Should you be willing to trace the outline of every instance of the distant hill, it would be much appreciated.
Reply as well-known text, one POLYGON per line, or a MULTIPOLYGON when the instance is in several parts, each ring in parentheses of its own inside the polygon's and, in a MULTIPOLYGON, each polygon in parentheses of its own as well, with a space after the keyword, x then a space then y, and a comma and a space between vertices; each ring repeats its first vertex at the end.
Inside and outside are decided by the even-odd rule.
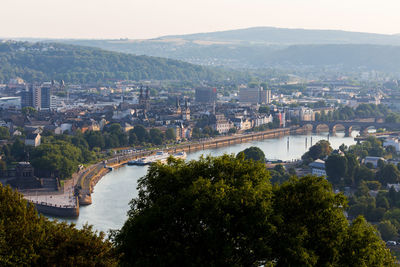
POLYGON ((233 44, 253 44, 276 45, 316 44, 368 44, 391 45, 400 45, 400 35, 389 35, 370 33, 354 32, 335 30, 319 30, 293 29, 269 27, 254 27, 252 28, 205 33, 201 33, 184 35, 166 36, 157 39, 168 40, 180 39, 189 41, 204 40, 218 42, 225 42, 233 44))
POLYGON ((127 79, 134 80, 143 80, 147 79, 164 80, 188 80, 193 81, 212 80, 224 78, 224 74, 220 71, 175 60, 145 56, 139 56, 107 51, 96 48, 77 46, 55 43, 36 43, 8 41, 0 42, 0 81, 6 81, 17 76, 29 81, 61 80, 62 79, 68 82, 99 82, 121 80, 127 79))
POLYGON ((253 69, 264 68, 298 69, 302 66, 309 66, 317 68, 324 66, 334 69, 353 70, 380 70, 394 72, 399 72, 400 68, 398 57, 400 50, 400 35, 390 35, 330 30, 316 30, 290 29, 266 27, 258 27, 245 29, 217 32, 169 36, 145 40, 132 40, 128 39, 108 40, 40 40, 44 42, 59 42, 69 44, 97 47, 107 50, 133 54, 161 57, 180 60, 195 64, 210 66, 222 66, 232 68, 248 68, 253 69))

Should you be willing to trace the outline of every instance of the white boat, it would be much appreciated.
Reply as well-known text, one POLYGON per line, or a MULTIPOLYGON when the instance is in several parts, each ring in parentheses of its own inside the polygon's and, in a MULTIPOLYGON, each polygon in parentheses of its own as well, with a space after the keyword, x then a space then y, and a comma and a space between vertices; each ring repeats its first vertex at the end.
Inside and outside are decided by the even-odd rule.
POLYGON ((152 156, 145 157, 135 160, 130 161, 129 160, 128 165, 148 165, 155 162, 160 161, 163 163, 166 162, 166 161, 170 155, 168 153, 161 151, 160 151, 155 154, 156 155, 150 155, 152 156))
MULTIPOLYGON (((141 158, 136 160, 132 160, 128 162, 128 165, 139 165, 141 166, 150 164, 158 161, 162 163, 166 163, 168 158, 172 155, 166 152, 160 151, 153 155, 146 157, 141 158)), ((181 159, 185 160, 187 156, 187 155, 184 151, 173 154, 172 157, 173 157, 177 159, 181 159)))
POLYGON ((177 159, 181 159, 185 160, 187 157, 187 156, 186 152, 182 151, 183 152, 178 152, 174 154, 173 155, 174 158, 177 159))

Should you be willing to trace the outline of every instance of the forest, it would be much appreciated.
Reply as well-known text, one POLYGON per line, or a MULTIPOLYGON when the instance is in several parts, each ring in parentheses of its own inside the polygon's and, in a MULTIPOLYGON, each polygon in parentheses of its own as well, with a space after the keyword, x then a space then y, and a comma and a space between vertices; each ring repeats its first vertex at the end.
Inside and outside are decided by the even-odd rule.
MULTIPOLYGON (((223 80, 229 78, 229 72, 220 69, 210 68, 195 65, 176 60, 120 53, 107 51, 96 48, 52 43, 38 43, 7 41, 0 43, 0 81, 7 81, 12 78, 19 77, 29 82, 38 82, 54 80, 63 80, 69 83, 103 83, 108 81, 129 80, 177 80, 204 81, 223 80)), ((241 77, 241 75, 236 71, 234 77, 241 77)), ((247 78, 244 74, 243 78, 247 78)))

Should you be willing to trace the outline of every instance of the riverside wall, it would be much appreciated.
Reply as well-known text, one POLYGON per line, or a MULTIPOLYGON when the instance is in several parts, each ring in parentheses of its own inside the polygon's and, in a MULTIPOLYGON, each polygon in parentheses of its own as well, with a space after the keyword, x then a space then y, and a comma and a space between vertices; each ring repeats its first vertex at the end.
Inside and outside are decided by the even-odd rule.
POLYGON ((74 218, 78 217, 79 215, 79 202, 80 201, 76 200, 76 205, 72 206, 64 206, 50 205, 52 204, 42 202, 42 203, 35 202, 31 202, 36 208, 39 213, 55 216, 59 217, 74 218))

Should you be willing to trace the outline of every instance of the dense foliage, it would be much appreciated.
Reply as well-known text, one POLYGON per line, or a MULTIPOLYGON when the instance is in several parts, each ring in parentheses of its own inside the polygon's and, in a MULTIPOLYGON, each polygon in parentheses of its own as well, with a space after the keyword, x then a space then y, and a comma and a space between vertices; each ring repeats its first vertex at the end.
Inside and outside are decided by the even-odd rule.
POLYGON ((9 187, 3 187, 0 182, 0 266, 116 266, 117 258, 109 241, 105 240, 105 234, 94 232, 90 226, 85 226, 80 230, 76 229, 73 225, 51 221, 43 217, 38 215, 33 205, 27 203, 23 198, 21 194, 13 190, 9 187))
POLYGON ((302 157, 302 160, 308 163, 317 159, 322 159, 327 156, 331 153, 333 149, 332 148, 330 145, 329 141, 324 140, 320 140, 314 145, 310 147, 309 151, 305 153, 302 157))
POLYGON ((271 266, 344 266, 350 264, 354 266, 394 266, 394 260, 374 229, 362 217, 349 224, 343 212, 347 202, 342 194, 335 194, 326 179, 308 176, 299 179, 293 178, 279 186, 272 188, 269 181, 270 177, 263 164, 256 161, 246 161, 243 156, 237 157, 226 155, 217 158, 210 157, 188 162, 170 159, 167 165, 155 164, 150 167, 148 174, 139 181, 139 196, 132 200, 128 219, 121 230, 113 233, 113 241, 119 253, 122 253, 121 265, 126 266, 183 266, 228 266, 271 266))
POLYGON ((315 113, 315 121, 330 121, 345 120, 349 120, 363 118, 367 118, 384 117, 390 114, 389 121, 386 122, 397 122, 392 120, 397 120, 393 118, 393 113, 391 113, 387 106, 382 104, 377 105, 373 104, 360 104, 354 109, 348 106, 339 107, 339 108, 333 111, 329 111, 328 113, 315 113))
POLYGON ((256 161, 265 162, 265 155, 263 151, 260 148, 252 146, 252 147, 247 148, 244 150, 238 153, 237 157, 242 157, 242 156, 247 160, 252 160, 256 161))
MULTIPOLYGON (((349 203, 348 214, 350 219, 354 219, 361 215, 365 217, 368 221, 376 224, 381 235, 384 240, 398 240, 400 229, 400 192, 387 185, 400 183, 400 171, 398 166, 384 160, 398 157, 396 151, 390 146, 384 148, 381 140, 371 136, 364 141, 348 147, 344 145, 340 146, 340 151, 329 152, 323 156, 326 157, 325 164, 328 181, 336 188, 346 192, 349 197, 349 203), (372 164, 363 162, 366 156, 383 157, 377 161, 377 167, 372 164)), ((302 158, 307 159, 314 154, 310 151, 320 151, 320 149, 311 149, 302 158)))
POLYGON ((26 146, 20 138, 16 138, 12 144, 7 144, 2 147, 3 161, 0 161, 0 169, 5 169, 7 165, 12 165, 16 162, 29 160, 36 169, 48 172, 44 175, 53 175, 63 179, 69 178, 73 173, 77 171, 80 164, 85 164, 94 163, 106 155, 100 152, 106 149, 119 148, 129 146, 154 145, 159 145, 176 140, 175 131, 171 128, 164 133, 158 129, 150 129, 149 131, 141 125, 136 126, 128 132, 124 132, 119 123, 107 125, 102 131, 87 131, 83 134, 77 130, 73 135, 62 134, 58 135, 47 131, 43 132, 42 144, 35 148, 30 146, 26 146))
POLYGON ((7 81, 12 78, 19 77, 30 82, 39 82, 55 79, 75 83, 102 82, 120 80, 144 80, 148 79, 163 80, 189 80, 194 81, 222 79, 224 74, 220 71, 211 69, 175 60, 143 56, 139 56, 107 51, 95 48, 58 44, 35 43, 21 42, 4 42, 0 44, 0 81, 7 81))

